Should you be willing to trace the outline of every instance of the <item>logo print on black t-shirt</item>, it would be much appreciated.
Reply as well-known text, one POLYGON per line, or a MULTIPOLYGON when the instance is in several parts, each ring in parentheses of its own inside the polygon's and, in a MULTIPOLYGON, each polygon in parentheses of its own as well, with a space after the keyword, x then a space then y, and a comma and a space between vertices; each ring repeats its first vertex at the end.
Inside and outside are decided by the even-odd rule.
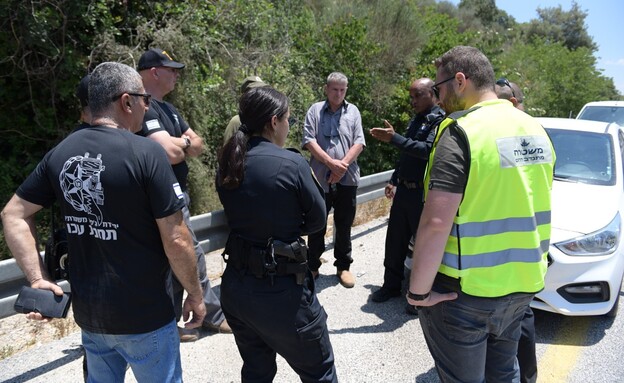
POLYGON ((88 156, 90 155, 87 151, 84 156, 77 156, 69 158, 65 163, 62 170, 59 175, 59 181, 65 199, 75 210, 88 213, 98 225, 102 223, 103 217, 102 213, 98 205, 104 205, 104 194, 100 178, 100 173, 106 169, 102 162, 100 153, 95 159, 88 156))

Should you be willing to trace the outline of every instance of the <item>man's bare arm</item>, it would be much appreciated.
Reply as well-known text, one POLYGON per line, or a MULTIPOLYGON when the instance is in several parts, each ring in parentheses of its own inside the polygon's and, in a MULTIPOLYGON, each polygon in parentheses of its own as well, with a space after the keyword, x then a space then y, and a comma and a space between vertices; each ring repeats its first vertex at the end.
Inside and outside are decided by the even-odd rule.
POLYGON ((170 216, 156 220, 158 225, 164 248, 173 272, 183 287, 187 291, 188 295, 183 307, 183 320, 188 320, 190 312, 193 312, 192 321, 185 326, 191 328, 200 327, 206 314, 206 309, 203 300, 203 293, 198 279, 196 258, 192 238, 189 229, 183 221, 182 211, 178 211, 170 216))
POLYGON ((185 160, 186 156, 183 148, 185 147, 185 140, 181 137, 174 137, 170 135, 167 131, 163 130, 151 134, 147 137, 157 142, 164 148, 170 163, 171 164, 177 164, 185 160))
MULTIPOLYGON (((459 193, 454 193, 432 190, 428 193, 416 237, 416 241, 414 246, 412 267, 410 279, 410 291, 415 294, 423 295, 430 292, 436 275, 441 263, 448 238, 463 195, 459 193)), ((409 304, 423 306, 430 306, 442 301, 456 298, 456 293, 438 294, 432 291, 430 297, 423 301, 415 301, 408 299, 409 304)))
POLYGON ((198 135, 190 128, 183 134, 190 139, 191 144, 192 145, 185 150, 187 157, 196 157, 200 155, 204 150, 204 142, 202 138, 198 135))
MULTIPOLYGON (((34 217, 35 213, 42 209, 42 206, 31 203, 14 194, 10 201, 0 213, 4 230, 5 240, 18 265, 33 288, 52 290, 57 295, 63 295, 63 290, 50 279, 45 270, 42 259, 37 248, 35 232, 35 221, 34 217)), ((48 320, 40 314, 35 312, 27 314, 27 319, 44 320, 48 320)))

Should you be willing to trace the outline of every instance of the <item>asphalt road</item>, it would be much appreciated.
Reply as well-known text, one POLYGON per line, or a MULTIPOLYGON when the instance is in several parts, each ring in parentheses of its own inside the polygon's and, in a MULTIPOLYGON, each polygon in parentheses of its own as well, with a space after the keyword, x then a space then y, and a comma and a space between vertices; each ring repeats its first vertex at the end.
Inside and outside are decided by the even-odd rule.
MULTIPOLYGON (((355 260, 351 269, 357 277, 355 287, 351 289, 342 288, 334 274, 333 258, 331 249, 322 256, 328 261, 320 269, 321 275, 317 283, 318 295, 328 314, 328 325, 336 359, 337 372, 340 382, 414 382, 419 383, 438 382, 432 359, 425 344, 417 317, 405 313, 405 299, 397 298, 381 304, 369 301, 369 294, 381 285, 383 277, 383 252, 387 220, 378 219, 353 229, 353 252, 355 260)), ((622 315, 614 320, 602 317, 568 317, 536 311, 537 350, 539 365, 539 382, 624 382, 624 363, 620 362, 624 346, 620 336, 623 325, 622 315)), ((79 333, 73 333, 66 338, 36 347, 0 362, 0 382, 82 382, 82 353, 79 333)), ((214 383, 239 382, 242 362, 235 345, 232 335, 204 333, 198 342, 180 344, 185 383, 208 382, 214 383)), ((297 376, 283 359, 278 356, 278 371, 275 383, 299 382, 297 376)), ((222 265, 219 254, 208 255, 209 273, 218 273, 222 265)), ((126 382, 136 382, 129 370, 126 382)), ((213 281, 218 294, 220 279, 213 281)))

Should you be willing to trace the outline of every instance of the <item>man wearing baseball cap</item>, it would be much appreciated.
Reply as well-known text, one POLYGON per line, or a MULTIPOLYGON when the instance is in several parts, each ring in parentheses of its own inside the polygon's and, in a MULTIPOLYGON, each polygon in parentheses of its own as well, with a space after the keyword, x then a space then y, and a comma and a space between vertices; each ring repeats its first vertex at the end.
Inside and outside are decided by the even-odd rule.
MULTIPOLYGON (((142 54, 139 60, 137 69, 142 78, 145 91, 152 96, 149 109, 145 114, 140 134, 157 142, 164 148, 171 164, 186 202, 183 212, 185 221, 189 228, 193 237, 197 259, 199 280, 204 292, 204 297, 207 313, 202 326, 211 331, 226 333, 232 332, 222 312, 219 299, 211 289, 210 282, 207 273, 204 253, 196 238, 190 224, 190 199, 187 187, 187 180, 189 169, 186 161, 186 157, 197 157, 204 151, 203 139, 193 131, 172 104, 163 100, 165 96, 174 90, 179 72, 185 65, 174 60, 168 52, 158 48, 151 48, 142 54)), ((174 307, 178 321, 181 317, 183 290, 178 280, 173 278, 174 307)), ((198 331, 182 328, 178 328, 180 340, 185 342, 198 340, 198 331)))
MULTIPOLYGON (((253 75, 255 76, 249 76, 244 79, 242 84, 240 90, 241 95, 245 93, 249 90, 254 88, 268 86, 260 77, 253 75)), ((238 113, 236 115, 232 117, 226 128, 224 132, 223 143, 225 144, 229 139, 238 129, 242 125, 238 113)))
POLYGON ((170 68, 181 69, 185 67, 185 65, 181 63, 174 61, 169 54, 165 51, 158 48, 152 48, 147 51, 140 57, 137 70, 141 71, 145 69, 149 69, 155 67, 166 67, 170 68))

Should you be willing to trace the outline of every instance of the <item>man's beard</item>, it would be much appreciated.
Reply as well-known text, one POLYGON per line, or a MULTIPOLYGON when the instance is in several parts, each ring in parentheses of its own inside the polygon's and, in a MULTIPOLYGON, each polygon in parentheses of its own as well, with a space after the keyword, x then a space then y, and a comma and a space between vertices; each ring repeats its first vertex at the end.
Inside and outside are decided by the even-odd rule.
POLYGON ((443 102, 443 108, 447 115, 448 114, 458 111, 463 110, 464 108, 462 100, 458 97, 456 93, 451 90, 443 102))

